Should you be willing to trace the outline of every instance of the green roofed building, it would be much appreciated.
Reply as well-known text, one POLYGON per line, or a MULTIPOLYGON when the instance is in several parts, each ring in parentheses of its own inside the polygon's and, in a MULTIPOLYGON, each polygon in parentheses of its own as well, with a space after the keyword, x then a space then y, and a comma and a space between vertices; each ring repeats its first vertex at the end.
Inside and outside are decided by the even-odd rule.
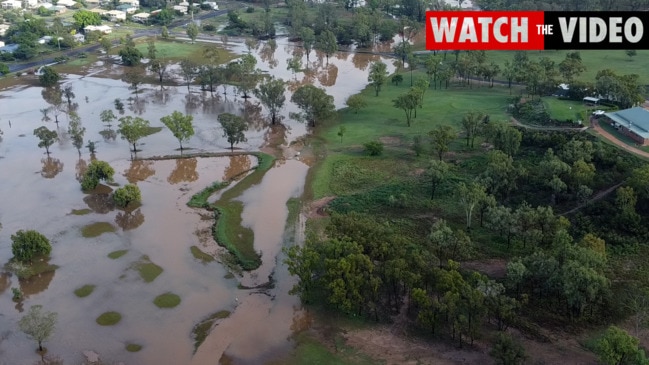
POLYGON ((649 110, 639 107, 632 108, 606 113, 604 115, 613 127, 636 142, 641 145, 649 145, 649 110))

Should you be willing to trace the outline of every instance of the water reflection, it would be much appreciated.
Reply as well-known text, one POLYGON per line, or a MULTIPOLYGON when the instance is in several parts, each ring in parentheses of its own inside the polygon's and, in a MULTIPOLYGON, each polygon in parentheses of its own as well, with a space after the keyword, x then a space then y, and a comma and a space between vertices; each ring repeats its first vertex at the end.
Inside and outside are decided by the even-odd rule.
POLYGON ((146 100, 143 98, 129 98, 129 110, 138 115, 142 115, 146 110, 146 100))
POLYGON ((274 57, 276 48, 271 45, 272 44, 266 43, 265 43, 263 47, 261 49, 259 53, 260 59, 264 62, 268 63, 270 69, 274 69, 278 64, 278 60, 274 57))
POLYGON ((20 288, 23 294, 24 298, 40 293, 44 291, 48 288, 54 277, 55 273, 55 269, 53 267, 52 270, 47 271, 33 276, 27 279, 19 279, 20 288))
POLYGON ((129 169, 125 170, 123 175, 126 177, 129 183, 134 184, 138 182, 144 181, 155 174, 155 170, 153 168, 154 162, 145 160, 132 160, 129 169))
POLYGON ((130 230, 137 228, 144 223, 145 219, 143 214, 139 208, 131 212, 121 211, 116 215, 115 222, 117 225, 125 231, 130 230))
MULTIPOLYGON (((172 94, 169 89, 155 89, 155 91, 151 94, 150 101, 154 104, 161 105, 165 105, 171 100, 171 96, 172 94)), ((177 89, 172 89, 175 90, 177 89)))
POLYGON ((318 80, 322 86, 329 87, 335 85, 337 79, 338 73, 338 67, 332 63, 330 63, 318 73, 318 80))
POLYGON ((87 170, 88 166, 87 162, 83 159, 80 158, 77 162, 75 166, 75 177, 80 183, 83 178, 83 176, 87 170))
POLYGON ((261 131, 262 129, 266 128, 268 124, 268 120, 262 114, 262 105, 258 102, 249 102, 247 99, 244 103, 244 120, 248 123, 249 129, 257 131, 261 131))
POLYGON ((0 295, 2 295, 2 293, 10 287, 11 283, 9 278, 10 278, 9 274, 7 273, 0 273, 0 295))
POLYGON ((370 64, 370 63, 375 62, 380 60, 380 57, 376 55, 364 54, 359 53, 355 53, 353 57, 352 58, 352 62, 355 67, 360 70, 366 70, 370 64))
POLYGON ((192 182, 197 180, 199 176, 196 170, 197 164, 197 158, 180 158, 175 160, 176 162, 176 167, 171 173, 167 180, 170 184, 177 184, 181 182, 192 182))
POLYGON ((223 177, 223 181, 228 181, 232 179, 243 172, 249 170, 251 167, 251 160, 250 156, 246 155, 235 155, 233 156, 229 156, 230 162, 227 168, 225 169, 223 177))
POLYGON ((95 190, 92 194, 90 194, 83 198, 84 203, 92 210, 97 213, 102 214, 107 214, 115 209, 115 204, 112 198, 111 193, 112 189, 110 187, 100 184, 95 190))
POLYGON ((47 179, 51 179, 55 177, 63 170, 64 165, 59 159, 49 157, 41 159, 43 166, 41 172, 41 176, 47 179))
POLYGON ((189 93, 185 95, 185 102, 184 100, 185 108, 185 113, 188 114, 192 114, 197 110, 201 103, 200 104, 201 99, 199 95, 193 93, 189 93))

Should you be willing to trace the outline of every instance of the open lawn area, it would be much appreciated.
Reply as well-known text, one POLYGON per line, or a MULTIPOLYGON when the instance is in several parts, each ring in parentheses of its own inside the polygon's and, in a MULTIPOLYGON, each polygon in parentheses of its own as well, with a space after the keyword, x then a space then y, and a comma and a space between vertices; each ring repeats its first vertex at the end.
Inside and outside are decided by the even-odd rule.
MULTIPOLYGON (((160 41, 160 40, 154 43, 157 50, 157 57, 176 60, 181 60, 187 58, 191 59, 197 62, 201 62, 205 61, 203 57, 203 52, 208 46, 198 43, 192 44, 187 42, 167 41, 160 41)), ((219 60, 225 63, 235 58, 235 55, 220 47, 213 46, 219 54, 219 60)), ((146 57, 147 51, 148 43, 142 42, 135 45, 146 57)))
POLYGON ((561 99, 554 97, 544 97, 543 102, 551 118, 562 121, 571 120, 576 121, 581 119, 583 123, 588 124, 588 115, 597 108, 593 108, 587 107, 583 102, 561 99))

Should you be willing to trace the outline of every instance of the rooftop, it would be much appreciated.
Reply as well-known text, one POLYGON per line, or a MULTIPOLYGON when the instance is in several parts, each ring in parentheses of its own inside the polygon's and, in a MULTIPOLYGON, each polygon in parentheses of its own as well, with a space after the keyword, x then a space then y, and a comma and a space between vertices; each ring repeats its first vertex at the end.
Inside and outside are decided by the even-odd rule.
POLYGON ((641 107, 633 107, 635 108, 625 109, 604 114, 611 120, 627 128, 643 138, 649 139, 649 111, 641 107))

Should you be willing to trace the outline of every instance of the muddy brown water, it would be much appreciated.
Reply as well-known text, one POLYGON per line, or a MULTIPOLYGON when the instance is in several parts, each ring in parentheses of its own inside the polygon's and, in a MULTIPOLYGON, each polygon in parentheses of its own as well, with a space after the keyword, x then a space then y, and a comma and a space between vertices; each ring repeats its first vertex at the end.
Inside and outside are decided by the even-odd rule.
MULTIPOLYGON (((292 347, 291 335, 301 329, 306 313, 301 309, 298 298, 287 294, 294 282, 282 264, 282 246, 301 241, 304 217, 286 228, 288 199, 301 197, 308 168, 295 153, 286 152, 286 146, 307 133, 307 126, 290 118, 288 113, 297 111, 287 90, 287 104, 282 113, 282 136, 269 130, 267 112, 252 98, 244 101, 231 86, 219 87, 217 93, 201 92, 198 88, 143 86, 137 101, 127 102, 131 92, 123 81, 98 76, 104 67, 101 61, 88 67, 84 75, 65 75, 63 83, 73 86, 87 140, 96 141, 97 153, 91 157, 85 147, 80 156, 67 135, 68 117, 62 113, 59 125, 42 122, 40 109, 47 107, 39 87, 19 85, 0 90, 0 128, 4 133, 0 148, 0 266, 12 258, 10 235, 20 229, 36 229, 50 238, 54 247, 50 262, 58 268, 26 281, 0 271, 0 364, 21 365, 36 362, 35 343, 18 330, 17 321, 31 305, 42 304, 46 310, 59 313, 56 332, 46 344, 50 354, 60 355, 67 363, 80 363, 84 349, 96 351, 105 360, 136 364, 213 364, 221 358, 240 364, 257 364, 285 355, 292 347), (191 256, 191 245, 213 255, 221 250, 206 234, 211 224, 204 211, 185 206, 192 195, 216 181, 226 180, 256 165, 255 157, 238 156, 134 162, 127 143, 114 134, 116 124, 107 132, 98 117, 102 110, 114 109, 113 100, 121 98, 127 106, 124 115, 140 115, 156 127, 162 126, 160 118, 176 110, 194 115, 196 135, 187 143, 185 153, 229 151, 217 119, 219 113, 227 112, 247 115, 251 123, 246 142, 236 146, 239 151, 256 151, 262 148, 284 148, 283 156, 258 184, 250 186, 237 200, 243 202, 242 223, 255 233, 255 249, 262 252, 261 268, 230 279, 226 268, 218 262, 203 264, 191 256), (116 184, 136 183, 142 188, 143 205, 129 211, 117 209, 108 196, 113 186, 103 186, 92 194, 83 194, 77 180, 93 157, 113 165, 116 184), (219 323, 194 355, 191 328, 200 320, 219 310, 232 310, 232 315, 219 323), (50 149, 52 153, 48 157, 31 132, 41 125, 57 130, 61 138, 50 149), (145 256, 164 270, 152 283, 145 283, 133 266, 145 256), (152 303, 155 297, 168 291, 178 294, 183 301, 174 309, 159 309, 152 303), (124 317, 116 326, 97 326, 95 319, 105 311, 117 311, 124 317), (115 227, 94 237, 84 238, 81 229, 103 222, 115 227), (11 287, 20 287, 28 295, 19 306, 12 301, 11 287), (90 296, 78 299, 73 290, 88 284, 97 286, 90 296), (274 289, 238 289, 239 284, 250 287, 266 283, 271 273, 275 281, 274 289), (143 345, 141 352, 131 353, 124 349, 129 342, 143 345), (116 250, 129 250, 124 256, 111 260, 107 255, 116 250), (89 209, 87 214, 72 214, 89 209)), ((291 90, 305 82, 325 87, 340 109, 347 97, 366 86, 368 66, 378 56, 351 54, 328 59, 312 51, 308 71, 292 74, 286 67, 296 48, 282 39, 273 54, 263 43, 253 52, 258 58, 257 67, 289 82, 291 90)), ((140 140, 137 156, 146 157, 179 154, 177 141, 167 129, 140 140)), ((235 52, 246 52, 242 44, 229 44, 235 52)), ((120 67, 110 66, 115 75, 123 71, 120 67)), ((392 61, 385 61, 393 71, 392 61)))

